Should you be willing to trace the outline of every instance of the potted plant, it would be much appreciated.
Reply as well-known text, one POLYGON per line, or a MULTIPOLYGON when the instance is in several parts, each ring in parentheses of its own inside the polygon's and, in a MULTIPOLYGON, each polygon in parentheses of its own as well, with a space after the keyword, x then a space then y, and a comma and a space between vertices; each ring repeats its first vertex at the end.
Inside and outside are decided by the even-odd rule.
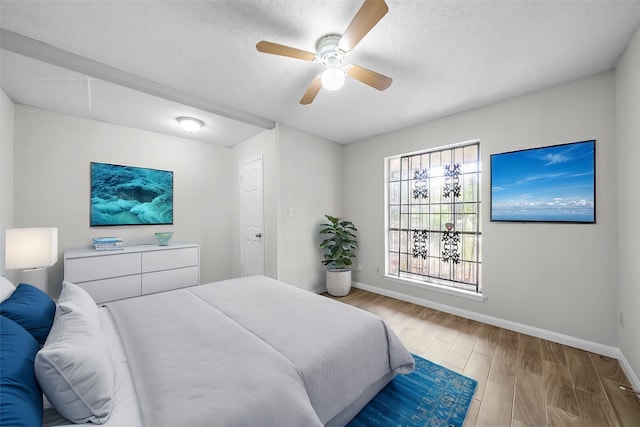
POLYGON ((353 250, 357 249, 358 245, 357 238, 355 234, 357 230, 352 222, 328 215, 324 216, 329 222, 320 225, 319 235, 326 236, 319 246, 324 250, 322 263, 328 267, 326 274, 326 285, 328 293, 335 296, 344 296, 349 293, 351 286, 351 268, 352 262, 351 258, 355 257, 353 250))

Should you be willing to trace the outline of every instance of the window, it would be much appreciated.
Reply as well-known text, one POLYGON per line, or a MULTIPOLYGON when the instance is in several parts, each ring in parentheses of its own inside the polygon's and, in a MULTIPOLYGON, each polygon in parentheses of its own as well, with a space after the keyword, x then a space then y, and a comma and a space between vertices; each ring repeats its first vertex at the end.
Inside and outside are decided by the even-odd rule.
POLYGON ((481 293, 480 152, 478 141, 471 143, 387 158, 387 261, 386 274, 390 276, 451 287, 477 293, 481 293))

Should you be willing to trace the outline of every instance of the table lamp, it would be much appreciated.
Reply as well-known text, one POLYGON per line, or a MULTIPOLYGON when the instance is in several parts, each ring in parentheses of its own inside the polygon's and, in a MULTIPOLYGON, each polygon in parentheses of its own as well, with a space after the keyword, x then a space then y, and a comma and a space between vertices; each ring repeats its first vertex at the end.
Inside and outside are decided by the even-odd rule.
POLYGON ((23 269, 23 273, 22 282, 33 285, 47 293, 47 279, 46 268, 52 266, 57 262, 58 254, 58 228, 34 227, 30 228, 18 228, 6 229, 5 240, 5 269, 23 269))

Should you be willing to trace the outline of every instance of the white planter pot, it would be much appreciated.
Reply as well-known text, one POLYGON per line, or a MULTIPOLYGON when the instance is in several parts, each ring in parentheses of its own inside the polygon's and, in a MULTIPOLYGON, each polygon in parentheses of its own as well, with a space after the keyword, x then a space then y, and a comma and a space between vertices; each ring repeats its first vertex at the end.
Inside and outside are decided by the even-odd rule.
POLYGON ((351 281, 352 277, 350 269, 331 269, 326 271, 326 285, 327 291, 330 295, 335 296, 345 296, 349 293, 351 286, 351 281))

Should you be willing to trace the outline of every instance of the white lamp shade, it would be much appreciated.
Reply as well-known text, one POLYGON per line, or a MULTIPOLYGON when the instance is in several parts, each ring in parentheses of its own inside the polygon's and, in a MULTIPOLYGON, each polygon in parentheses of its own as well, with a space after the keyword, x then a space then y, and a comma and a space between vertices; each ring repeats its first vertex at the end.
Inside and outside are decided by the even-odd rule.
POLYGON ((321 75, 321 81, 324 88, 328 90, 333 91, 340 89, 344 85, 346 76, 344 70, 337 66, 331 66, 326 69, 321 75))
POLYGON ((57 262, 58 256, 58 228, 32 227, 34 228, 15 228, 6 230, 5 241, 5 269, 23 269, 43 267, 48 267, 53 265, 57 262))

